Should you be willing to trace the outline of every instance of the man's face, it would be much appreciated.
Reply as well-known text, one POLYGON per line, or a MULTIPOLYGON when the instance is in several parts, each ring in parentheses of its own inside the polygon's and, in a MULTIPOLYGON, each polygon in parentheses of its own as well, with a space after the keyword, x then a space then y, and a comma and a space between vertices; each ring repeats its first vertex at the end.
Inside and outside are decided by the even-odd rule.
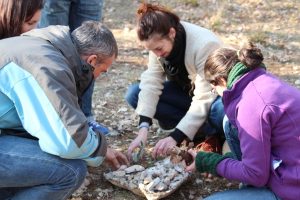
POLYGON ((95 80, 98 76, 99 77, 100 74, 104 72, 107 72, 109 68, 115 60, 115 55, 114 55, 110 57, 105 58, 99 62, 96 58, 91 64, 94 68, 93 73, 95 80))

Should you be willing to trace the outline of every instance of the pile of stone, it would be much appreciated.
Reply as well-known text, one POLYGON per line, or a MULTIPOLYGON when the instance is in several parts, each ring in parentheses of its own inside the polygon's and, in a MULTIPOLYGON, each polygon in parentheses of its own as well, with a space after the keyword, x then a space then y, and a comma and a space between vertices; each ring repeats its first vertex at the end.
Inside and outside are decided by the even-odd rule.
POLYGON ((173 193, 183 183, 188 179, 189 173, 185 172, 186 162, 182 157, 177 154, 176 155, 172 155, 162 160, 158 161, 151 167, 145 169, 142 165, 133 165, 129 167, 123 166, 116 171, 109 172, 104 174, 104 176, 108 181, 117 186, 129 190, 134 193, 140 196, 145 197, 148 199, 154 200, 163 198, 173 193))

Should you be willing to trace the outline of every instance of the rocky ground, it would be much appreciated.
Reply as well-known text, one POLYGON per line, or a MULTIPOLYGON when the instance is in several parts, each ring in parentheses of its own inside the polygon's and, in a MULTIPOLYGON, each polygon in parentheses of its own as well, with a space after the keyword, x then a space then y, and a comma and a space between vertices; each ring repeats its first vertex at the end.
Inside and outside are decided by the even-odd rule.
MULTIPOLYGON (((247 39, 254 42, 262 49, 265 56, 265 62, 268 70, 299 88, 300 84, 300 18, 299 14, 300 4, 298 0, 201 0, 159 0, 160 4, 165 5, 177 13, 183 20, 191 22, 212 30, 228 45, 240 45, 247 39)), ((97 121, 107 125, 111 129, 115 130, 119 135, 108 138, 110 146, 125 152, 137 131, 137 117, 133 110, 127 105, 124 99, 124 95, 128 86, 139 79, 141 72, 146 69, 147 53, 139 44, 134 32, 135 11, 140 1, 132 0, 107 0, 104 5, 103 20, 113 31, 119 46, 119 57, 107 74, 99 78, 95 88, 93 105, 97 121)), ((97 199, 128 200, 136 200, 143 199, 128 191, 112 185, 104 179, 103 172, 110 170, 106 165, 98 168, 89 168, 90 173, 86 187, 79 193, 73 196, 72 200, 92 200, 97 199)), ((173 194, 165 199, 200 199, 214 192, 237 187, 237 183, 227 181, 221 178, 206 179, 199 174, 195 174, 173 194)), ((146 151, 148 155, 157 140, 164 135, 157 133, 157 126, 153 125, 146 151)), ((149 156, 145 164, 153 162, 149 156)))

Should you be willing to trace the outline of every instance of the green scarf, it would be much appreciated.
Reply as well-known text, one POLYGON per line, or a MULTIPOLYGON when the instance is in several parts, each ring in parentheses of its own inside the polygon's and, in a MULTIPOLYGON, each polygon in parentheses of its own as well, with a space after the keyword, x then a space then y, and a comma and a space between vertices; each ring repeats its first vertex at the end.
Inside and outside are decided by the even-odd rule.
POLYGON ((239 62, 237 62, 231 70, 228 76, 227 81, 227 88, 230 89, 231 89, 234 83, 235 82, 242 76, 251 70, 250 68, 246 67, 243 63, 239 62))
MULTIPOLYGON (((242 76, 254 68, 249 68, 241 62, 237 62, 233 67, 230 72, 227 79, 227 88, 230 89, 231 89, 234 83, 242 76)), ((257 67, 262 68, 266 70, 266 66, 262 63, 257 67)))

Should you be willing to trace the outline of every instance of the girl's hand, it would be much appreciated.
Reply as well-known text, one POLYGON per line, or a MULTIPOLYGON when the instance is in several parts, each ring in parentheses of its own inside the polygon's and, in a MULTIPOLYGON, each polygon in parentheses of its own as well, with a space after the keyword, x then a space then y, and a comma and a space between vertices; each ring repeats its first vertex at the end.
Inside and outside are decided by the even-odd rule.
POLYGON ((196 170, 195 160, 197 153, 195 150, 191 149, 189 149, 188 152, 193 158, 193 160, 192 164, 188 165, 185 170, 185 171, 190 172, 195 172, 196 170))

